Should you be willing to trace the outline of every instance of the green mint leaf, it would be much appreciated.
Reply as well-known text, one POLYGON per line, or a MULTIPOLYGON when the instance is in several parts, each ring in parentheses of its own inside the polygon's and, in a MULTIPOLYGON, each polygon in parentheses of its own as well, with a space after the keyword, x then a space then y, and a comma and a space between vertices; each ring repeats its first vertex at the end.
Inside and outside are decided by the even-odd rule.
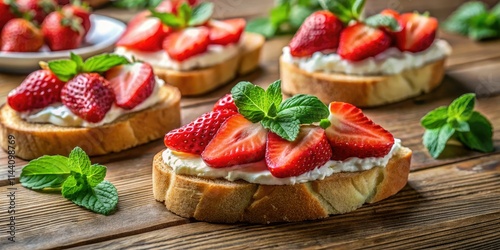
POLYGON ((475 1, 465 3, 459 7, 456 11, 451 14, 443 24, 442 27, 446 30, 450 32, 458 33, 463 35, 467 35, 469 30, 469 24, 472 18, 479 15, 487 12, 487 8, 485 4, 481 2, 475 1))
POLYGON ((67 178, 65 182, 63 183, 61 192, 64 198, 71 199, 75 197, 78 193, 87 188, 87 185, 80 175, 78 178, 72 175, 67 178))
POLYGON ((75 62, 77 66, 77 72, 80 72, 82 70, 84 62, 83 63, 83 58, 80 56, 71 52, 70 55, 71 60, 75 62))
POLYGON ((121 65, 124 64, 128 64, 129 62, 127 58, 123 56, 115 54, 101 54, 89 58, 85 61, 82 70, 84 72, 104 72, 115 66, 121 65))
MULTIPOLYGON (((269 109, 274 103, 275 107, 275 108, 279 107, 282 101, 281 84, 281 80, 277 80, 271 84, 265 92, 266 92, 266 98, 267 100, 266 109, 269 109)), ((276 115, 272 115, 270 116, 274 116, 276 115)))
POLYGON ((491 14, 495 16, 500 20, 500 2, 498 2, 490 11, 491 14))
POLYGON ((458 132, 458 139, 468 147, 472 149, 477 150, 483 152, 491 152, 494 150, 493 141, 493 129, 491 124, 488 119, 478 112, 474 111, 468 121, 470 128, 470 132, 458 132))
POLYGON ((468 120, 472 113, 474 108, 475 102, 475 94, 471 93, 469 93, 461 96, 453 101, 448 108, 448 117, 460 119, 458 120, 468 120))
POLYGON ((353 15, 357 20, 361 15, 365 4, 365 0, 354 0, 354 3, 352 4, 352 8, 351 10, 353 14, 353 15))
POLYGON ((68 158, 63 156, 55 155, 57 156, 43 156, 34 160, 30 161, 22 170, 20 177, 20 181, 23 186, 31 189, 60 188, 65 180, 70 174, 70 170, 68 167, 68 158))
POLYGON ((448 107, 444 106, 435 109, 426 114, 420 121, 422 126, 427 129, 433 129, 442 127, 447 122, 448 114, 448 107))
POLYGON ((239 113, 249 120, 255 123, 263 119, 266 116, 268 109, 266 94, 265 90, 258 86, 252 84, 248 82, 243 81, 238 83, 231 91, 232 96, 234 100, 235 104, 238 108, 239 113))
POLYGON ((266 38, 270 38, 274 36, 276 34, 277 28, 276 26, 272 25, 272 24, 269 19, 270 18, 257 18, 259 19, 255 19, 248 22, 245 29, 247 32, 251 32, 260 34, 266 37, 266 38))
POLYGON ((424 132, 423 139, 423 143, 433 158, 437 158, 441 154, 445 147, 447 142, 451 137, 455 131, 449 124, 445 124, 442 128, 429 129, 424 132))
POLYGON ((320 0, 319 2, 321 5, 323 9, 327 9, 333 13, 345 24, 349 23, 352 20, 356 20, 360 17, 359 16, 360 13, 353 13, 353 8, 356 12, 360 5, 362 9, 364 4, 364 0, 356 1, 358 0, 338 0, 334 1, 320 0), (357 7, 354 7, 355 1, 357 7), (360 2, 363 1, 363 3, 360 2))
POLYGON ((210 2, 202 2, 193 9, 191 18, 190 19, 188 23, 189 26, 196 26, 204 24, 206 21, 210 19, 213 13, 214 9, 214 4, 210 2))
POLYGON ((300 125, 300 121, 292 115, 287 114, 279 115, 275 118, 265 117, 261 122, 263 127, 268 129, 275 133, 279 136, 289 141, 294 141, 299 133, 300 125))
POLYGON ((68 166, 70 170, 76 173, 83 174, 88 174, 91 164, 89 157, 87 155, 84 150, 79 147, 75 147, 70 153, 69 158, 69 166, 68 166))
POLYGON ((322 119, 328 117, 329 113, 328 107, 316 97, 308 95, 300 94, 292 97, 286 100, 280 105, 278 115, 289 116, 293 116, 299 120, 300 124, 309 124, 314 122, 318 122, 322 119))
POLYGON ((191 7, 186 3, 182 3, 178 8, 178 15, 180 20, 182 21, 183 25, 182 25, 183 27, 187 26, 192 16, 192 12, 193 14, 191 7))
POLYGON ((468 132, 470 131, 470 127, 468 123, 467 122, 462 120, 458 120, 453 118, 454 119, 449 120, 448 123, 453 128, 457 131, 462 132, 468 132))
POLYGON ((477 41, 486 39, 493 38, 500 36, 500 35, 499 31, 494 28, 483 26, 478 27, 470 26, 469 29, 469 38, 470 38, 477 41))
POLYGON ((288 20, 293 29, 293 30, 297 30, 300 27, 307 17, 311 15, 315 10, 311 8, 299 5, 292 5, 290 11, 288 20))
POLYGON ((155 17, 159 19, 160 19, 161 22, 166 25, 173 28, 179 28, 183 26, 183 24, 182 20, 178 17, 171 13, 164 13, 158 12, 153 9, 150 9, 151 15, 151 17, 155 17))
POLYGON ((390 16, 380 14, 376 14, 376 15, 371 16, 366 19, 365 22, 368 26, 375 27, 373 28, 385 27, 392 31, 396 32, 401 30, 401 27, 396 19, 390 16))
POLYGON ((285 3, 285 4, 274 7, 270 12, 270 17, 269 19, 271 23, 275 26, 278 26, 288 21, 289 19, 290 6, 289 2, 285 3))
POLYGON ((93 164, 86 175, 88 184, 92 187, 94 187, 96 186, 103 181, 106 175, 107 169, 106 167, 101 165, 95 164, 93 164))
POLYGON ((78 205, 86 208, 94 212, 102 214, 107 215, 114 211, 118 202, 118 193, 114 185, 107 181, 103 181, 90 190, 85 189, 78 193, 71 199, 74 203, 78 205))
POLYGON ((49 61, 48 64, 49 69, 58 77, 61 81, 66 82, 73 78, 77 73, 78 75, 78 67, 77 63, 71 60, 65 59, 61 59, 63 60, 57 60, 49 61))

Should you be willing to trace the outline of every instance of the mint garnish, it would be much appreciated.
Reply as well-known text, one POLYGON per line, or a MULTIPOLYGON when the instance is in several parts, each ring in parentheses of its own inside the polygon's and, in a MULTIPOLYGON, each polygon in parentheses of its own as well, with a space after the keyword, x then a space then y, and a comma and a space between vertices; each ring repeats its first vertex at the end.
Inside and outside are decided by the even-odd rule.
POLYGON ((161 22, 170 27, 175 28, 183 28, 193 26, 198 26, 203 24, 208 21, 211 17, 213 13, 214 7, 213 3, 207 2, 203 2, 198 5, 192 9, 187 3, 184 3, 178 7, 177 11, 177 15, 171 13, 167 13, 159 12, 154 9, 150 9, 151 15, 153 17, 155 17, 161 20, 161 22))
POLYGON ((376 14, 367 18, 364 22, 369 26, 376 28, 380 27, 384 27, 390 30, 390 31, 397 32, 401 30, 401 27, 398 21, 394 18, 390 16, 380 14, 376 14))
POLYGON ((437 158, 445 148, 447 141, 455 135, 457 139, 469 148, 483 152, 490 152, 494 150, 492 136, 493 138, 493 129, 491 123, 481 113, 474 111, 475 99, 475 94, 470 93, 463 95, 455 100, 448 106, 439 107, 431 111, 421 119, 421 124, 426 130, 423 136, 423 144, 425 145, 432 157, 437 158))
POLYGON ((463 3, 455 12, 452 13, 442 25, 445 30, 467 36, 471 39, 476 40, 480 40, 500 37, 500 2, 489 11, 484 3, 477 1, 463 3))
POLYGON ((362 11, 365 4, 365 0, 339 0, 333 1, 319 0, 318 1, 324 9, 328 9, 337 16, 340 20, 346 24, 353 20, 360 20, 362 11))
POLYGON ((317 97, 302 94, 294 96, 282 102, 281 87, 280 89, 281 81, 279 80, 271 84, 266 90, 249 82, 239 82, 231 91, 232 96, 240 114, 254 123, 259 122, 265 127, 288 141, 294 141, 298 135, 300 124, 309 124, 320 121, 329 116, 329 111, 326 105, 320 101, 317 97))
POLYGON ((71 53, 70 59, 65 59, 49 61, 47 64, 50 70, 62 81, 66 82, 73 78, 76 75, 80 73, 89 73, 93 72, 100 73, 104 72, 115 66, 126 64, 130 63, 126 57, 115 54, 102 54, 91 57, 84 61, 81 56, 71 53))
POLYGON ((90 159, 81 148, 77 147, 71 151, 69 157, 59 156, 43 156, 37 159, 30 161, 22 170, 20 181, 23 186, 31 189, 40 190, 47 190, 52 189, 61 190, 62 195, 76 204, 86 208, 94 212, 106 215, 112 212, 116 207, 118 200, 118 194, 116 188, 109 182, 104 180, 106 173, 106 167, 98 164, 91 165, 90 159))

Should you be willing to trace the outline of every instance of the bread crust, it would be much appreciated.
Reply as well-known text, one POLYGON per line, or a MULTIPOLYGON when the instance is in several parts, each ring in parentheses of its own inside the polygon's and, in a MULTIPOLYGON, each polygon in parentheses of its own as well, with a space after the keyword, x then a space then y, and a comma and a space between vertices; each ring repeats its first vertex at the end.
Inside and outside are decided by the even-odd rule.
POLYGON ((338 73, 312 72, 308 72, 291 63, 286 62, 281 55, 280 62, 280 75, 282 82, 282 90, 286 95, 304 94, 308 94, 316 96, 324 103, 329 103, 332 101, 339 101, 351 103, 356 106, 363 107, 377 106, 396 102, 425 93, 427 93, 439 86, 445 74, 445 63, 446 57, 440 60, 435 61, 418 68, 410 69, 405 70, 398 74, 390 75, 368 76, 350 75, 338 73))
POLYGON ((153 159, 153 193, 156 200, 164 203, 168 210, 183 217, 209 222, 226 223, 244 222, 265 224, 277 222, 285 222, 311 220, 328 217, 329 215, 347 213, 360 207, 365 203, 371 203, 379 201, 395 194, 406 185, 410 168, 412 151, 402 146, 389 161, 386 167, 375 167, 366 171, 350 173, 336 173, 322 180, 292 185, 266 185, 254 184, 243 181, 237 181, 233 182, 222 179, 208 179, 174 173, 171 167, 165 164, 162 158, 162 152, 158 153, 153 159))
POLYGON ((0 143, 3 150, 8 150, 8 137, 13 135, 16 139, 15 148, 16 156, 27 160, 36 158, 45 155, 68 155, 74 147, 79 146, 90 155, 100 155, 124 150, 163 137, 165 133, 180 126, 180 93, 175 87, 164 85, 159 92, 163 101, 147 109, 122 116, 113 122, 102 126, 90 128, 74 127, 63 127, 50 124, 30 123, 22 119, 16 111, 5 103, 0 109, 0 143))
POLYGON ((183 96, 188 96, 201 95, 227 83, 231 80, 235 78, 237 74, 243 75, 252 71, 258 67, 261 49, 265 41, 264 37, 258 34, 252 33, 244 33, 240 52, 235 56, 223 62, 207 68, 185 71, 179 71, 160 67, 153 65, 155 74, 166 82, 178 88, 183 96))

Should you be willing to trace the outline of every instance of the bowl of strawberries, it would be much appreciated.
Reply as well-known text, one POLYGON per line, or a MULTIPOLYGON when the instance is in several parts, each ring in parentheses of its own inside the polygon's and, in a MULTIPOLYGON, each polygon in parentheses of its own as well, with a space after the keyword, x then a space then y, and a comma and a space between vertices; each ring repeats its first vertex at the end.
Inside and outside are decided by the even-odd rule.
POLYGON ((38 68, 39 62, 68 57, 69 53, 72 52, 86 58, 96 54, 111 51, 115 42, 125 30, 125 24, 115 19, 100 15, 91 14, 90 8, 85 2, 75 1, 61 6, 54 0, 13 0, 9 1, 0 1, 0 71, 10 73, 26 73, 38 68))

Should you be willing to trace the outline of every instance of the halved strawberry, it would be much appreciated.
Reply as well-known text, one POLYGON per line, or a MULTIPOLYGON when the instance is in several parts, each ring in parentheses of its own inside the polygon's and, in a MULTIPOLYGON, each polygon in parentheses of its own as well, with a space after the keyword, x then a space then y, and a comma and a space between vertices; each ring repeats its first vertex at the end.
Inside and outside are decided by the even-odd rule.
POLYGON ((291 55, 297 57, 304 57, 312 55, 315 52, 329 49, 332 50, 338 48, 340 33, 343 28, 343 24, 341 20, 337 18, 334 14, 328 11, 317 11, 310 15, 303 23, 292 39, 289 45, 291 55))
POLYGON ((10 107, 19 112, 28 111, 40 108, 43 108, 53 103, 61 101, 60 93, 65 83, 60 80, 49 70, 37 70, 28 75, 19 86, 10 92, 8 96, 7 101, 10 107))
POLYGON ((112 68, 106 72, 106 78, 109 80, 110 84, 114 91, 116 98, 116 105, 125 109, 132 109, 141 103, 150 96, 154 89, 155 83, 155 79, 153 69, 150 64, 141 62, 134 62, 136 63, 117 66, 112 68))
POLYGON ((162 23, 158 18, 145 18, 134 21, 134 25, 129 25, 127 29, 120 39, 116 43, 117 46, 122 46, 127 48, 134 49, 142 51, 156 51, 161 50, 163 41, 166 35, 167 36, 170 29, 166 29, 162 23))
POLYGON ((210 30, 209 40, 210 38, 210 44, 228 45, 229 44, 238 42, 245 28, 246 22, 243 18, 237 18, 235 19, 229 19, 221 21, 215 20, 210 20, 207 25, 210 30))
POLYGON ((208 166, 216 168, 228 167, 243 164, 255 162, 264 159, 265 153, 265 146, 267 130, 259 123, 253 123, 245 118, 240 114, 236 114, 228 119, 220 128, 218 132, 210 142, 202 153, 202 158, 208 166))
POLYGON ((388 154, 394 143, 394 138, 391 133, 376 124, 363 114, 361 110, 353 105, 348 103, 338 102, 332 102, 329 107, 330 113, 328 118, 331 124, 325 131, 333 151, 332 160, 344 160, 350 157, 366 158, 369 157, 382 157, 388 154))
POLYGON ((268 133, 265 159, 269 170, 273 176, 280 178, 295 176, 297 176, 314 169, 326 163, 332 157, 332 150, 326 137, 325 132, 322 128, 315 126, 302 126, 296 139, 292 143, 271 132, 268 133))
POLYGON ((220 111, 209 112, 202 115, 194 121, 177 129, 171 131, 166 134, 164 138, 164 144, 169 148, 176 151, 200 155, 205 149, 205 148, 216 134, 222 124, 230 117, 236 114, 236 112, 229 110, 218 110, 220 111))
POLYGON ((344 59, 352 61, 359 61, 376 55, 386 50, 391 44, 391 40, 388 34, 380 29, 374 28, 361 23, 356 24, 348 27, 343 30, 340 36, 340 40, 337 53, 344 59))
POLYGON ((195 27, 193 28, 187 28, 183 30, 178 31, 166 37, 163 43, 163 48, 172 59, 178 61, 183 61, 193 56, 204 52, 207 50, 209 43, 209 32, 208 28, 204 27, 195 27))
POLYGON ((238 110, 230 93, 229 93, 217 101, 213 108, 213 111, 227 109, 233 110, 233 111, 237 112, 238 110))
POLYGON ((398 20, 402 27, 402 30, 396 34, 396 46, 402 51, 419 52, 424 50, 430 47, 433 42, 435 38, 438 25, 437 19, 416 13, 405 13, 400 16, 398 20))

